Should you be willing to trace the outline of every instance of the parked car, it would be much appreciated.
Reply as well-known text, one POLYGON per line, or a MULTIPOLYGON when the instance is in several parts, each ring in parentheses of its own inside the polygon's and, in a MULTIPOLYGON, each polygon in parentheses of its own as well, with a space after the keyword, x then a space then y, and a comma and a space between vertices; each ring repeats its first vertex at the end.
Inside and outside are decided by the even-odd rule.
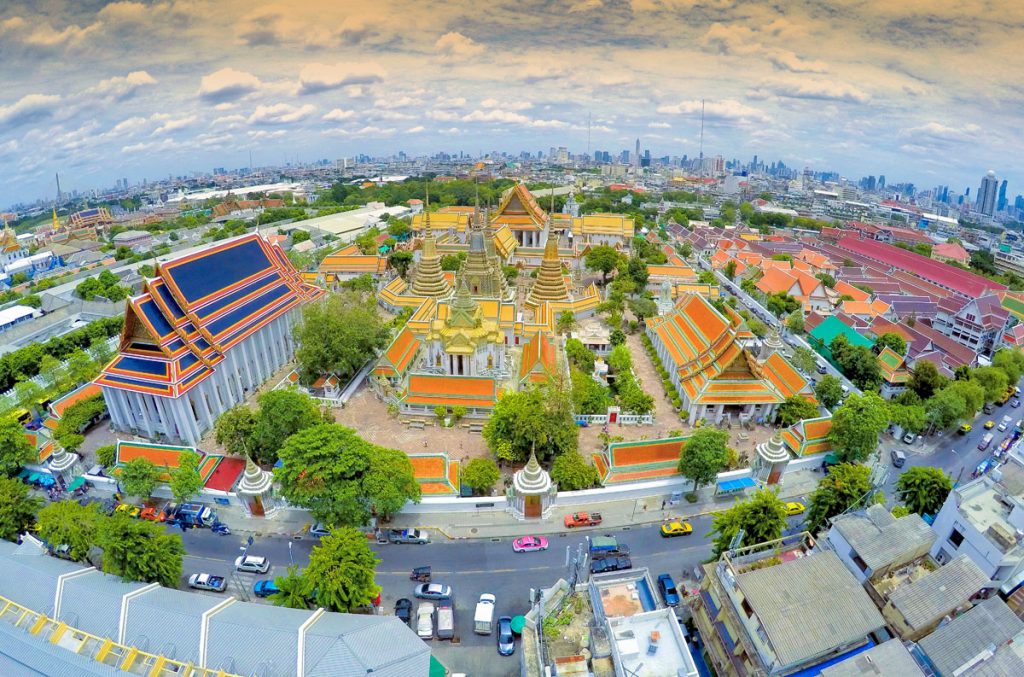
POLYGON ((399 598, 395 604, 395 616, 404 622, 407 626, 411 619, 413 605, 410 599, 404 598, 399 598))
POLYGON ((234 563, 236 570, 251 573, 266 574, 270 567, 270 563, 268 558, 261 556, 247 555, 237 557, 234 563))
POLYGON ((673 537, 692 534, 693 528, 691 524, 687 522, 672 522, 670 523, 661 525, 660 530, 661 537, 673 537))
POLYGON ((972 426, 966 423, 962 424, 958 430, 958 434, 965 435, 972 430, 972 426))
POLYGON ((331 532, 330 528, 319 522, 313 525, 309 530, 309 534, 317 538, 322 538, 328 536, 331 532))
POLYGON ((891 452, 891 459, 894 467, 898 468, 902 468, 905 464, 906 460, 906 456, 904 452, 898 449, 893 449, 891 452))
POLYGON ((392 529, 388 531, 388 542, 396 543, 426 544, 430 542, 429 534, 425 531, 420 529, 392 529))
POLYGON ((450 600, 439 602, 437 609, 436 633, 437 639, 453 639, 455 623, 453 606, 450 600))
POLYGON ((483 593, 480 597, 475 609, 474 618, 474 633, 488 636, 492 630, 493 621, 496 599, 493 594, 483 593))
POLYGON ((262 598, 266 598, 278 593, 280 591, 273 579, 264 579, 256 582, 253 587, 253 591, 256 596, 262 598))
POLYGON ((797 502, 787 502, 785 505, 786 514, 789 516, 799 515, 805 512, 805 507, 803 503, 797 502))
POLYGON ((908 432, 900 439, 906 444, 911 444, 915 441, 916 437, 913 432, 908 432))
POLYGON ((602 515, 597 512, 578 512, 565 516, 564 521, 564 526, 568 528, 591 526, 599 525, 602 521, 602 515))
POLYGON ((996 429, 1001 432, 1007 430, 1007 429, 1012 421, 1010 416, 1006 415, 1000 421, 996 429))
POLYGON ((986 429, 991 429, 995 426, 995 422, 993 420, 989 420, 985 422, 983 427, 986 429))
POLYGON ((433 600, 448 599, 452 596, 452 590, 450 586, 436 583, 425 583, 415 586, 414 595, 416 598, 433 600))
POLYGON ((631 558, 627 555, 620 555, 616 556, 594 557, 591 562, 591 572, 596 574, 623 570, 627 570, 632 568, 631 558))
POLYGON ((824 364, 820 363, 819 363, 816 368, 817 373, 822 375, 827 373, 827 368, 824 364))
POLYGON ((994 407, 992 403, 986 403, 983 407, 983 412, 986 414, 990 414, 994 411, 994 407))
POLYGON ((217 592, 224 592, 227 588, 225 577, 217 576, 205 573, 198 573, 190 576, 188 585, 192 588, 217 592))
POLYGON ((137 517, 140 513, 140 508, 134 504, 124 503, 117 506, 114 512, 117 514, 124 514, 133 518, 137 517))
POLYGON ((141 519, 159 522, 164 522, 167 518, 167 514, 164 507, 156 506, 149 507, 144 507, 138 515, 141 519))
POLYGON ((1022 405, 1019 398, 1015 398, 1011 400, 1010 404, 1011 408, 1018 408, 1022 405))
POLYGON ((675 607, 679 605, 680 598, 674 582, 670 574, 665 573, 658 575, 657 582, 659 590, 667 606, 675 607))
POLYGON ((514 552, 530 552, 547 550, 549 546, 547 538, 540 536, 525 536, 513 540, 513 548, 514 552))
POLYGON ((511 626, 512 617, 508 616, 501 616, 498 621, 497 646, 499 654, 503 656, 509 656, 513 654, 515 650, 515 641, 511 626))
POLYGON ((433 636, 433 625, 434 605, 430 602, 424 602, 419 605, 417 611, 416 630, 419 637, 423 639, 431 639, 433 636))

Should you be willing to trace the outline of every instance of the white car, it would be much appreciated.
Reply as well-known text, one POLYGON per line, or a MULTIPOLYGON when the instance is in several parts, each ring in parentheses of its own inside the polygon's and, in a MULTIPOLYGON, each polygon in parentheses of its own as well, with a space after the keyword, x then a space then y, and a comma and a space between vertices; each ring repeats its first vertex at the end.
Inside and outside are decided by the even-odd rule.
POLYGON ((417 610, 417 615, 416 626, 418 636, 423 639, 431 639, 433 636, 433 625, 434 605, 428 601, 420 604, 417 610))
POLYGON ((265 574, 269 571, 270 565, 269 559, 262 556, 247 555, 239 556, 235 561, 235 568, 239 571, 251 573, 265 574))

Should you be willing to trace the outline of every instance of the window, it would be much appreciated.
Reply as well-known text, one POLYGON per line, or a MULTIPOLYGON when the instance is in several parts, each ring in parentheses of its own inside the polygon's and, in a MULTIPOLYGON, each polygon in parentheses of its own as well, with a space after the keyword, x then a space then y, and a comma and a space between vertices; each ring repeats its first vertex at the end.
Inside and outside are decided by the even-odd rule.
POLYGON ((753 611, 748 603, 745 598, 741 603, 741 607, 748 618, 749 618, 753 615, 753 611))
POLYGON ((858 555, 853 555, 852 559, 855 564, 862 573, 867 571, 868 566, 858 555))
POLYGON ((954 547, 959 548, 964 539, 963 534, 958 530, 954 528, 951 533, 949 539, 950 542, 954 547))

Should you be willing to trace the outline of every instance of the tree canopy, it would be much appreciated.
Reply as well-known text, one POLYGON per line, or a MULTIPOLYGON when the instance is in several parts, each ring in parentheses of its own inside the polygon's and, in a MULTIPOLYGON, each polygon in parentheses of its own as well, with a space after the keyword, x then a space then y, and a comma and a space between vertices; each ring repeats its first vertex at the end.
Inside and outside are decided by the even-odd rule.
POLYGON ((258 397, 258 410, 253 410, 244 405, 238 405, 224 412, 215 423, 215 439, 230 454, 245 456, 254 455, 256 460, 267 464, 276 462, 278 450, 287 438, 298 431, 329 420, 330 412, 321 413, 316 401, 307 395, 296 390, 269 390, 258 397))
POLYGON ((828 436, 841 460, 851 462, 859 462, 867 459, 877 446, 879 434, 887 427, 889 420, 887 403, 877 394, 869 392, 862 395, 851 393, 844 403, 833 414, 832 427, 828 436))
POLYGON ((970 375, 971 380, 977 383, 983 388, 985 400, 989 402, 999 401, 1006 392, 1008 384, 1008 380, 1006 372, 999 368, 992 366, 974 368, 970 375))
POLYGON ((168 532, 164 525, 132 518, 123 514, 116 514, 102 520, 97 535, 97 545, 103 550, 102 565, 105 572, 120 576, 127 581, 156 582, 165 587, 175 588, 179 585, 183 570, 183 559, 185 551, 180 535, 168 532))
POLYGON ((935 364, 926 358, 916 361, 907 384, 908 388, 916 393, 922 400, 926 400, 946 384, 947 379, 939 373, 935 364))
POLYGON ((854 505, 865 507, 864 499, 872 487, 870 480, 870 470, 868 466, 850 463, 841 463, 831 467, 829 474, 821 479, 817 487, 809 496, 809 507, 806 519, 806 529, 814 534, 825 525, 827 520, 844 512, 854 505))
POLYGON ((7 476, 12 476, 18 473, 25 464, 35 460, 36 450, 25 435, 25 430, 17 420, 10 416, 0 419, 0 473, 7 476))
POLYGON ((117 480, 126 494, 144 499, 148 499, 152 494, 158 483, 161 471, 150 459, 142 457, 136 457, 123 464, 117 480))
POLYGON ((378 312, 375 304, 367 301, 363 295, 355 292, 328 295, 324 300, 304 306, 302 317, 294 332, 298 346, 295 357, 303 383, 308 385, 324 374, 335 374, 343 383, 355 375, 361 367, 381 349, 388 344, 389 332, 378 312))
POLYGON ((829 346, 830 351, 834 360, 844 375, 861 390, 877 390, 881 381, 881 372, 876 355, 872 350, 864 346, 851 345, 846 337, 842 333, 833 339, 829 346))
POLYGON ((500 477, 500 472, 495 462, 488 458, 474 458, 467 462, 461 471, 461 483, 473 489, 475 493, 487 495, 500 477))
POLYGON ((584 263, 587 268, 594 271, 598 271, 602 273, 602 284, 606 284, 607 280, 608 274, 619 267, 624 257, 619 251, 612 247, 607 245, 597 245, 591 249, 584 257, 584 263))
POLYGON ((4 477, 0 477, 0 538, 10 541, 17 541, 20 535, 27 532, 35 522, 36 514, 42 503, 42 499, 31 494, 27 485, 17 479, 4 477))
POLYGON ((842 399, 844 394, 840 380, 836 377, 830 374, 826 374, 819 380, 814 389, 816 397, 821 404, 830 410, 834 408, 838 402, 842 399))
POLYGON ((790 426, 801 420, 817 417, 819 414, 818 407, 808 399, 801 395, 795 395, 787 397, 779 407, 777 413, 779 424, 783 426, 790 426))
POLYGON ((907 347, 906 342, 902 335, 895 332, 886 332, 879 336, 876 341, 874 347, 875 351, 879 353, 887 346, 897 354, 901 356, 906 354, 907 347))
POLYGON ((710 535, 713 535, 713 555, 715 559, 728 550, 732 541, 742 529, 743 535, 738 547, 755 545, 780 538, 786 523, 786 515, 785 506, 776 493, 767 489, 761 489, 744 500, 739 500, 730 508, 714 515, 710 535))
POLYGON ((178 466, 170 470, 168 485, 176 501, 184 503, 197 494, 203 487, 203 481, 199 472, 201 461, 200 456, 194 452, 189 450, 179 455, 179 462, 178 466))
POLYGON ((571 397, 560 382, 550 381, 525 391, 504 394, 498 401, 482 433, 490 449, 496 453, 503 442, 508 442, 512 460, 525 461, 534 447, 539 459, 548 459, 567 451, 576 451, 578 442, 578 431, 572 411, 571 397))
POLYGON ((939 511, 953 487, 952 479, 939 468, 923 466, 911 467, 898 478, 896 486, 897 498, 905 504, 908 509, 923 516, 927 514, 934 515, 939 511))
POLYGON ((560 491, 572 491, 592 488, 599 485, 601 479, 596 468, 591 464, 577 451, 571 451, 559 455, 554 461, 551 468, 551 478, 557 485, 560 491))
POLYGON ((712 482, 725 466, 727 458, 727 447, 729 440, 729 435, 727 431, 711 427, 700 427, 682 445, 678 465, 679 473, 694 482, 695 489, 712 482))
POLYGON ((311 551, 308 565, 302 575, 308 580, 316 605, 325 609, 338 612, 347 612, 371 606, 381 589, 375 582, 375 569, 380 560, 370 548, 366 536, 356 529, 349 527, 334 528, 331 534, 323 538, 311 551))
POLYGON ((88 504, 84 506, 74 501, 57 501, 44 506, 39 512, 37 518, 39 536, 53 547, 68 545, 68 554, 74 561, 81 561, 85 559, 91 547, 98 542, 97 535, 101 522, 110 518, 100 513, 98 504, 88 504))

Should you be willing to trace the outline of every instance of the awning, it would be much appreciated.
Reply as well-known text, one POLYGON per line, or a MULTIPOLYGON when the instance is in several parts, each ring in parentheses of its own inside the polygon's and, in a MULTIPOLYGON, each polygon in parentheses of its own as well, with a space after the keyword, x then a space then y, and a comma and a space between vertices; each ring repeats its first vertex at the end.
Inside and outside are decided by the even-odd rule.
POLYGON ((429 672, 429 677, 446 677, 447 671, 443 664, 440 663, 437 658, 432 655, 431 656, 429 672))
POLYGON ((718 482, 718 493, 731 493, 756 486, 756 482, 751 478, 742 478, 740 479, 735 479, 718 482))
POLYGON ((68 491, 73 491, 79 488, 84 485, 85 481, 84 477, 79 476, 70 483, 67 488, 68 491))
POLYGON ((511 630, 516 634, 521 634, 524 627, 526 621, 525 617, 521 615, 514 616, 511 621, 511 630))

